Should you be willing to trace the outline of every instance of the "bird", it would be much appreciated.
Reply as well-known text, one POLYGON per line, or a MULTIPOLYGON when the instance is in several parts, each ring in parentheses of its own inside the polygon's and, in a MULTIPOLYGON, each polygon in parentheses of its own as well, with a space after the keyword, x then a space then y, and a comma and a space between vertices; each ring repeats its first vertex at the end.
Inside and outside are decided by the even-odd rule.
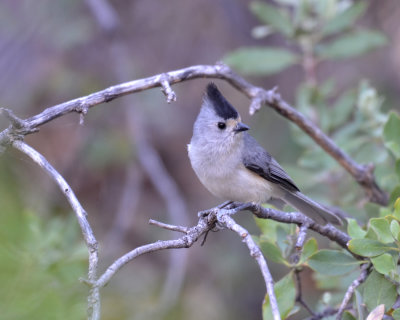
POLYGON ((258 204, 271 203, 280 208, 287 204, 309 217, 317 223, 322 225, 331 224, 341 225, 342 221, 329 209, 304 195, 289 176, 279 164, 247 131, 251 128, 242 122, 240 114, 221 93, 215 84, 211 82, 207 85, 199 113, 193 125, 193 135, 188 146, 188 154, 192 168, 200 181, 212 194, 219 198, 229 201, 258 204))

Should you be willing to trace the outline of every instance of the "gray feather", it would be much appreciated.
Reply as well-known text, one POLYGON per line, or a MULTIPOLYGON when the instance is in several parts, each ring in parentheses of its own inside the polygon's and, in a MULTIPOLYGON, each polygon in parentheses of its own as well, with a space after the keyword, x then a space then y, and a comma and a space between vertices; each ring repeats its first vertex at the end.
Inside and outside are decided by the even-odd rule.
POLYGON ((307 197, 300 192, 294 192, 286 191, 284 196, 284 200, 289 204, 304 214, 308 216, 320 224, 325 225, 326 223, 330 223, 338 225, 342 225, 342 222, 337 216, 321 205, 307 197))
POLYGON ((269 181, 277 184, 287 190, 294 191, 299 191, 298 187, 294 183, 290 177, 272 156, 262 147, 258 143, 253 137, 246 133, 244 133, 244 137, 243 159, 243 163, 246 168, 256 173, 265 179, 269 181))
POLYGON ((302 194, 289 176, 273 157, 263 148, 258 143, 253 137, 246 133, 244 134, 243 163, 246 168, 252 171, 268 181, 278 185, 284 192, 283 200, 287 203, 314 220, 318 223, 321 224, 331 223, 341 225, 342 223, 339 218, 321 205, 302 194))

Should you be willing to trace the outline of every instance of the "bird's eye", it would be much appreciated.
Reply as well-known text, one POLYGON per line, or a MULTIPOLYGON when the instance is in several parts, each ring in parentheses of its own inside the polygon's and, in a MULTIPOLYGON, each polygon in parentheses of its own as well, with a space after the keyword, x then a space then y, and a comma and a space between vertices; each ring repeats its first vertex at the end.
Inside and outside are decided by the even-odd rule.
POLYGON ((226 124, 223 122, 218 122, 218 124, 217 124, 219 129, 222 130, 226 128, 226 124))

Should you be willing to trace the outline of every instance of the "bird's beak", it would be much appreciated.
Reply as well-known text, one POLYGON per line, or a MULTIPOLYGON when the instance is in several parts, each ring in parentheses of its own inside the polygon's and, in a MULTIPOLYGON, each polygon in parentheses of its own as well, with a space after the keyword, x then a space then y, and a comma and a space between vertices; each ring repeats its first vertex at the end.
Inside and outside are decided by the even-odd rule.
POLYGON ((250 129, 250 127, 245 124, 241 122, 240 122, 235 126, 234 131, 236 133, 240 133, 238 132, 246 131, 250 129))

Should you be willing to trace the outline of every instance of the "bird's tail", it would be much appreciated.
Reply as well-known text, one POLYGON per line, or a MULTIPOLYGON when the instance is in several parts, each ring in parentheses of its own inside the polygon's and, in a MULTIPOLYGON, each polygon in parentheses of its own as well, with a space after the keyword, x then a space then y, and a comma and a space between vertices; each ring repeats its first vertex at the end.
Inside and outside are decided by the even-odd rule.
POLYGON ((333 213, 328 210, 330 209, 325 208, 321 205, 314 201, 310 199, 300 192, 294 192, 286 191, 284 196, 284 200, 289 204, 318 223, 324 225, 328 223, 339 225, 343 224, 341 220, 333 213))

